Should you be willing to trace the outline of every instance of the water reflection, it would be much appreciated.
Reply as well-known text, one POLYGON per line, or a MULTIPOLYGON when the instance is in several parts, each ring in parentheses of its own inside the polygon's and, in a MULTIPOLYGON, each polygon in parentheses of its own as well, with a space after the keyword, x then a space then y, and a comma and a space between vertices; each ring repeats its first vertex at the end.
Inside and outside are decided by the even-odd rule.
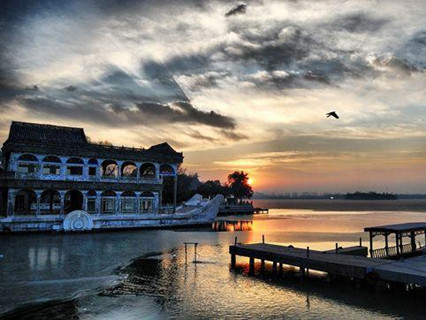
POLYGON ((219 221, 215 221, 212 225, 212 229, 215 231, 227 231, 231 232, 236 231, 252 231, 253 229, 253 221, 242 221, 244 220, 230 221, 223 220, 219 221))

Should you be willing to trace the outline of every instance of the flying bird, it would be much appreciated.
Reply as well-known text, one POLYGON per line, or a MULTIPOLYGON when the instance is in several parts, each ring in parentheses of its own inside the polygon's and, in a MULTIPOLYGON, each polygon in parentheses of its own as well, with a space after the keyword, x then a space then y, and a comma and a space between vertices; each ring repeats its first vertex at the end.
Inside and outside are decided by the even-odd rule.
POLYGON ((337 119, 339 119, 339 117, 335 111, 332 111, 326 114, 327 116, 327 118, 331 116, 337 119))
POLYGON ((243 3, 241 4, 227 12, 225 15, 227 17, 238 14, 242 14, 246 13, 246 11, 247 5, 243 3))

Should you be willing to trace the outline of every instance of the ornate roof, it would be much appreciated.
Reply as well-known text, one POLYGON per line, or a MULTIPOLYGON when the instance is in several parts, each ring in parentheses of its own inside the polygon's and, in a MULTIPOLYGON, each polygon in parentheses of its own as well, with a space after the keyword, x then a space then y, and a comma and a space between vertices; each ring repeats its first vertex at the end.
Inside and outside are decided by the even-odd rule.
POLYGON ((86 136, 83 128, 77 128, 60 126, 43 124, 30 123, 13 121, 10 129, 8 142, 17 143, 33 143, 56 144, 76 144, 80 145, 87 144, 86 136))
POLYGON ((2 150, 6 154, 13 151, 23 153, 36 153, 62 155, 69 155, 93 157, 121 159, 139 161, 152 160, 152 161, 181 163, 183 159, 182 153, 177 152, 166 142, 153 146, 147 149, 107 145, 102 145, 88 142, 84 130, 85 129, 43 124, 29 123, 13 121, 10 130, 8 140, 4 142, 2 150))

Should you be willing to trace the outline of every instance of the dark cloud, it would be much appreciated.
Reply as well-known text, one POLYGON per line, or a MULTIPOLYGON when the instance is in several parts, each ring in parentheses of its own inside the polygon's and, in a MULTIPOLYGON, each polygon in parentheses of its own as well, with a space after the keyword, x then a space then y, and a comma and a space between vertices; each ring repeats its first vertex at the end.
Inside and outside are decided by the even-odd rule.
POLYGON ((187 102, 176 102, 170 105, 161 105, 150 103, 140 103, 136 106, 143 115, 150 118, 154 121, 170 122, 191 123, 195 123, 202 124, 218 128, 234 129, 236 127, 235 120, 229 117, 221 115, 213 111, 205 112, 197 109, 191 104, 187 102))
POLYGON ((77 90, 77 87, 73 86, 74 85, 70 85, 66 87, 63 89, 69 92, 73 92, 77 90))
POLYGON ((236 141, 244 140, 249 138, 248 136, 243 134, 237 133, 233 131, 225 130, 221 130, 221 134, 231 140, 236 141))
POLYGON ((367 13, 359 12, 357 13, 351 13, 338 18, 329 25, 334 29, 343 29, 349 32, 360 33, 367 32, 371 33, 377 31, 390 21, 383 18, 373 17, 367 13))
POLYGON ((246 8, 247 8, 246 4, 241 4, 236 7, 228 11, 225 15, 227 17, 234 15, 241 14, 245 14, 246 12, 246 8))

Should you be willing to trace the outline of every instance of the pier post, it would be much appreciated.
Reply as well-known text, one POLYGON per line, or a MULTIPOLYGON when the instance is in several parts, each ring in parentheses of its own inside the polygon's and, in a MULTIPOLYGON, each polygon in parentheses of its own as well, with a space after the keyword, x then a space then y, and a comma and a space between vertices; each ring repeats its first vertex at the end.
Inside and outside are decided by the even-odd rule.
POLYGON ((255 272, 253 271, 255 270, 254 265, 255 261, 254 258, 250 257, 249 262, 249 275, 254 275, 255 272))
POLYGON ((373 236, 371 231, 369 232, 370 248, 370 257, 373 258, 373 236))
POLYGON ((338 251, 338 244, 336 241, 335 246, 335 252, 337 255, 338 251))
POLYGON ((279 263, 279 274, 282 275, 283 273, 283 264, 281 263, 279 263))
MULTIPOLYGON (((310 249, 308 245, 307 250, 307 263, 306 274, 308 278, 309 276, 309 255, 310 251, 309 253, 310 249)), ((337 242, 336 245, 338 245, 337 242)), ((337 251, 336 252, 337 254, 337 251)))
POLYGON ((273 270, 276 274, 277 268, 277 262, 274 261, 272 265, 273 270))
POLYGON ((389 256, 389 252, 388 239, 388 233, 385 233, 385 248, 386 256, 389 256))
POLYGON ((360 237, 359 240, 359 246, 362 247, 362 237, 360 237))
POLYGON ((262 259, 261 262, 261 272, 264 273, 265 269, 265 260, 262 259))
POLYGON ((231 254, 231 268, 234 269, 236 265, 236 256, 235 254, 231 254))
POLYGON ((262 235, 262 242, 264 245, 265 241, 265 237, 266 236, 262 235))

